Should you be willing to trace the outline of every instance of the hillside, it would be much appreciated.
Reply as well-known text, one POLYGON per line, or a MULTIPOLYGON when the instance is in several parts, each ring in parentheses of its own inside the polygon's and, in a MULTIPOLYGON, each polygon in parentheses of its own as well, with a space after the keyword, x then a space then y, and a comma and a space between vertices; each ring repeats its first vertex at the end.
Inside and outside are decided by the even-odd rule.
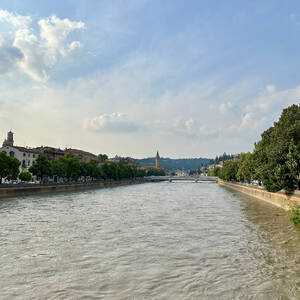
MULTIPOLYGON (((197 169, 210 163, 213 160, 206 158, 197 158, 177 159, 165 158, 161 158, 160 160, 160 164, 164 169, 171 170, 188 170, 197 169)), ((134 162, 141 166, 154 166, 155 164, 155 157, 150 157, 152 158, 138 159, 131 158, 134 162)))

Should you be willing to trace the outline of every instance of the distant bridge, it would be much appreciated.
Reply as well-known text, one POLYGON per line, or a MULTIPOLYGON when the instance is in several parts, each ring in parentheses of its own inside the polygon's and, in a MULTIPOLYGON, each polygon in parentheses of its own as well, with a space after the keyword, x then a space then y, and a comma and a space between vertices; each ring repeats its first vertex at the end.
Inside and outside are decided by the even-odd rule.
POLYGON ((169 182, 176 181, 184 181, 203 182, 216 182, 218 178, 219 177, 207 176, 150 176, 145 178, 152 182, 169 181, 169 182))

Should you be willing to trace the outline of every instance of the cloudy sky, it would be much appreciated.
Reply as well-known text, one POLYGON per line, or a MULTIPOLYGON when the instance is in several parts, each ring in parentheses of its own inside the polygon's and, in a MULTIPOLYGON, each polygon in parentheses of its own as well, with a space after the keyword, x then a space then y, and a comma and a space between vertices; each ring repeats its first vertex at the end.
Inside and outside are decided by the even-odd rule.
POLYGON ((260 134, 277 120, 283 108, 300 101, 300 1, 255 0, 251 1, 151 0, 50 0, 0 0, 0 127, 2 140, 10 129, 14 130, 16 144, 32 146, 46 145, 78 148, 97 153, 106 153, 110 156, 117 155, 139 157, 153 156, 158 149, 163 157, 212 157, 223 152, 232 153, 251 151, 260 134))

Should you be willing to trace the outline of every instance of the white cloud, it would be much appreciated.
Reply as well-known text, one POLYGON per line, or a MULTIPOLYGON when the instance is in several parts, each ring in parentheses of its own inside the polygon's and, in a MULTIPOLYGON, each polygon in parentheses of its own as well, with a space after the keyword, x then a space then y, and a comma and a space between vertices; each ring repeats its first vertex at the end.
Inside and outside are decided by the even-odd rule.
POLYGON ((80 48, 81 47, 81 43, 78 41, 73 41, 68 47, 68 52, 72 52, 80 48))
POLYGON ((186 137, 192 138, 211 137, 217 137, 219 131, 214 128, 200 122, 200 121, 193 118, 189 118, 185 119, 185 118, 181 116, 176 118, 175 118, 173 122, 169 126, 167 122, 164 126, 162 123, 159 124, 161 128, 165 127, 165 132, 174 136, 179 135, 186 137))
POLYGON ((127 133, 136 131, 140 128, 139 127, 136 123, 128 119, 127 115, 120 113, 113 113, 109 114, 103 114, 96 117, 90 118, 85 119, 84 124, 84 128, 90 131, 96 131, 106 133, 127 133))
POLYGON ((243 117, 241 122, 240 127, 241 130, 248 129, 255 130, 263 125, 267 120, 267 118, 265 117, 257 118, 256 120, 256 116, 252 113, 247 112, 243 117))
POLYGON ((14 27, 17 29, 26 28, 31 24, 32 20, 30 16, 23 16, 15 13, 11 13, 5 10, 0 10, 0 21, 9 23, 14 27))
POLYGON ((232 107, 232 103, 229 101, 225 103, 221 103, 218 108, 220 113, 224 114, 228 112, 232 107))
POLYGON ((270 85, 272 84, 268 85, 267 85, 265 89, 266 92, 270 94, 276 92, 277 89, 275 85, 270 85))
POLYGON ((41 19, 38 23, 40 27, 40 36, 43 47, 47 48, 47 53, 48 64, 52 64, 56 63, 56 61, 58 54, 65 56, 67 52, 66 50, 72 48, 74 49, 80 45, 79 41, 74 41, 67 45, 66 44, 66 40, 68 36, 72 31, 84 28, 84 22, 73 22, 68 19, 62 19, 64 20, 58 18, 54 15, 49 18, 45 19, 41 19))
MULTIPOLYGON (((21 54, 18 58, 17 63, 19 70, 25 73, 35 80, 45 82, 48 78, 48 70, 56 64, 59 58, 67 55, 71 52, 80 47, 80 41, 68 41, 68 37, 70 33, 76 30, 84 28, 84 22, 74 22, 67 19, 61 19, 55 16, 51 16, 50 18, 42 19, 38 21, 40 32, 39 36, 35 34, 33 29, 31 26, 32 21, 31 17, 14 14, 4 10, 0 10, 0 21, 5 22, 13 26, 14 30, 14 40, 12 45, 5 45, 8 47, 12 47, 18 50, 21 54)), ((0 58, 0 63, 4 60, 0 58)))

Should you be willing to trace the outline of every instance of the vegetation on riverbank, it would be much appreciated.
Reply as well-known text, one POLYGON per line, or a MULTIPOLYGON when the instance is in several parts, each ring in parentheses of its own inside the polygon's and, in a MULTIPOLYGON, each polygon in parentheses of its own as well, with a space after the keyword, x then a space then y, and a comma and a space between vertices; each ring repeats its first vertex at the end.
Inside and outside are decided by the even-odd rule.
POLYGON ((4 153, 0 153, 0 185, 2 182, 2 178, 6 178, 9 180, 13 180, 18 178, 19 172, 19 167, 21 163, 20 161, 15 158, 8 156, 4 153))
POLYGON ((2 183, 2 179, 4 178, 9 181, 19 178, 21 181, 28 182, 32 180, 32 175, 36 176, 37 179, 47 182, 49 178, 53 178, 57 182, 65 182, 78 181, 82 182, 93 181, 97 179, 111 179, 115 180, 139 178, 146 176, 165 176, 165 170, 161 169, 152 168, 145 170, 128 161, 112 162, 107 162, 107 155, 101 153, 98 157, 98 160, 91 160, 88 162, 83 162, 76 158, 70 153, 65 154, 65 155, 57 160, 50 160, 44 155, 39 155, 33 164, 29 169, 29 173, 26 169, 20 173, 19 168, 21 163, 18 159, 8 156, 4 153, 0 153, 0 184, 2 183))
POLYGON ((293 105, 284 109, 278 121, 271 127, 262 133, 260 142, 256 143, 253 153, 242 153, 238 161, 228 161, 224 162, 223 167, 218 169, 213 169, 210 175, 215 174, 225 181, 237 181, 250 182, 256 180, 259 184, 263 184, 266 189, 271 192, 277 192, 283 189, 289 194, 292 194, 295 190, 300 189, 300 105, 293 105))
POLYGON ((300 230, 300 205, 296 204, 290 211, 290 220, 292 221, 296 228, 300 230))
POLYGON ((70 154, 66 154, 58 160, 49 161, 44 155, 40 155, 35 162, 30 168, 29 171, 40 179, 54 176, 56 178, 60 178, 66 181, 77 181, 81 178, 84 181, 92 181, 96 179, 112 179, 116 180, 123 179, 127 179, 139 177, 144 177, 147 173, 143 170, 138 168, 134 165, 126 165, 120 162, 114 162, 104 163, 100 165, 98 161, 94 160, 87 162, 81 162, 70 154))

